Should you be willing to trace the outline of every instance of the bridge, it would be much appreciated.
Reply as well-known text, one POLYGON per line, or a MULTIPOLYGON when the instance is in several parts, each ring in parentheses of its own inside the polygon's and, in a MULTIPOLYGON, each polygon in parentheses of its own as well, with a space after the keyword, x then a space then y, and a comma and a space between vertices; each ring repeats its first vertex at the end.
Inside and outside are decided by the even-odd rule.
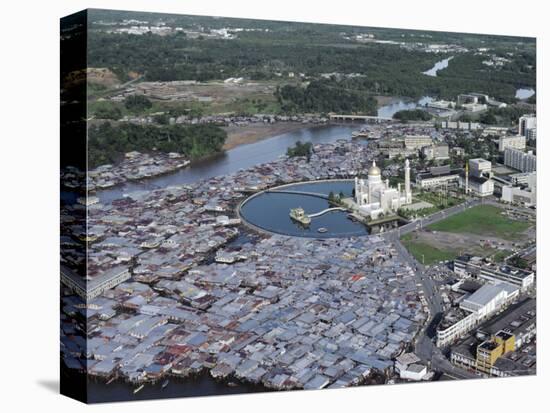
POLYGON ((357 120, 365 122, 365 123, 370 122, 378 123, 381 122, 388 122, 394 120, 391 118, 376 116, 359 115, 343 114, 330 114, 328 118, 332 121, 345 121, 349 120, 353 122, 357 120))
POLYGON ((335 207, 331 208, 328 208, 317 213, 307 215, 311 218, 317 217, 329 212, 338 210, 341 211, 346 211, 346 209, 341 207, 335 207))
POLYGON ((328 200, 328 195, 320 193, 310 192, 299 191, 287 190, 282 189, 280 190, 267 190, 264 192, 269 193, 279 193, 290 194, 303 195, 316 197, 326 199, 328 200))

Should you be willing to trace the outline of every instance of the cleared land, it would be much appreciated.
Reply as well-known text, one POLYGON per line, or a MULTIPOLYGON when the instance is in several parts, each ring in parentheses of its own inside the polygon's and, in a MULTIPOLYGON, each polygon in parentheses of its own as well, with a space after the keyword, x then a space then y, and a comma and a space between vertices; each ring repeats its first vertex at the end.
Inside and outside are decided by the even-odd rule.
POLYGON ((417 261, 426 265, 430 265, 439 262, 453 259, 459 255, 458 250, 450 249, 438 248, 426 243, 417 240, 413 234, 408 234, 402 237, 401 241, 410 253, 414 256, 417 261))
POLYGON ((460 214, 455 215, 437 223, 430 225, 428 228, 435 231, 439 231, 457 233, 467 233, 480 235, 498 237, 507 240, 513 240, 517 238, 520 233, 526 230, 530 225, 529 223, 512 220, 502 215, 502 209, 491 205, 480 205, 467 210, 460 214))
POLYGON ((514 242, 520 242, 529 238, 528 231, 532 224, 525 222, 515 221, 501 215, 502 209, 489 205, 482 205, 470 209, 460 214, 448 218, 438 223, 431 225, 424 229, 403 236, 401 240, 403 244, 418 261, 428 265, 441 261, 450 260, 464 253, 469 253, 481 256, 491 257, 495 262, 499 262, 511 253, 514 248, 514 242))

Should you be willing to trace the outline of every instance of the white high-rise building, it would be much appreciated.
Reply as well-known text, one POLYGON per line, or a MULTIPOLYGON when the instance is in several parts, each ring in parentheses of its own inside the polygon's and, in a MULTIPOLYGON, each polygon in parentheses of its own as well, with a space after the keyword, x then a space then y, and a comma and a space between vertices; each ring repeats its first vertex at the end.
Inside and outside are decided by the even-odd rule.
POLYGON ((505 165, 522 172, 531 172, 536 171, 536 156, 530 151, 526 153, 520 150, 508 148, 504 152, 504 163, 505 165))
POLYGON ((518 125, 518 135, 527 137, 529 133, 529 130, 536 130, 536 116, 533 114, 527 114, 519 118, 518 125))

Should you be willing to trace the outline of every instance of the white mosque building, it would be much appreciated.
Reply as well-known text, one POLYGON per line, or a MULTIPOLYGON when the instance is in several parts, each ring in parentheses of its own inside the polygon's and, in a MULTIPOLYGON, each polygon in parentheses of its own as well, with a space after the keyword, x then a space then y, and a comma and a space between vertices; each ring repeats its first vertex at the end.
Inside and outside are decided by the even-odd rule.
POLYGON ((381 175, 381 170, 376 165, 375 160, 369 169, 367 180, 355 178, 355 200, 356 206, 361 214, 372 217, 370 219, 378 219, 382 214, 395 213, 401 207, 412 203, 412 196, 410 180, 410 168, 408 158, 405 162, 405 187, 402 193, 400 182, 396 188, 390 187, 388 178, 383 182, 381 175))

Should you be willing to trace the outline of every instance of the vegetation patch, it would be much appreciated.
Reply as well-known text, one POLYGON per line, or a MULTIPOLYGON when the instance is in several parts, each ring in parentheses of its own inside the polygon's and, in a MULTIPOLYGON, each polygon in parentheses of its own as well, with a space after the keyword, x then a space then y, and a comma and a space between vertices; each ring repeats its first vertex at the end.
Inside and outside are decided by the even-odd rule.
POLYGON ((438 231, 458 233, 468 233, 480 235, 500 237, 501 239, 512 240, 517 239, 518 234, 529 228, 530 224, 525 222, 514 221, 502 215, 502 209, 491 205, 480 205, 470 209, 429 226, 428 229, 438 231))
POLYGON ((414 234, 408 234, 401 237, 401 242, 414 257, 417 261, 426 265, 430 265, 442 261, 452 260, 460 254, 457 250, 438 248, 433 246, 416 240, 414 234))
POLYGON ((168 125, 164 126, 144 125, 138 125, 125 122, 115 126, 108 122, 104 123, 90 127, 88 133, 89 166, 92 168, 105 164, 115 163, 122 159, 125 153, 130 151, 151 152, 157 151, 165 153, 176 152, 184 155, 191 159, 198 159, 221 151, 227 136, 226 132, 221 128, 210 124, 200 125, 168 125))

